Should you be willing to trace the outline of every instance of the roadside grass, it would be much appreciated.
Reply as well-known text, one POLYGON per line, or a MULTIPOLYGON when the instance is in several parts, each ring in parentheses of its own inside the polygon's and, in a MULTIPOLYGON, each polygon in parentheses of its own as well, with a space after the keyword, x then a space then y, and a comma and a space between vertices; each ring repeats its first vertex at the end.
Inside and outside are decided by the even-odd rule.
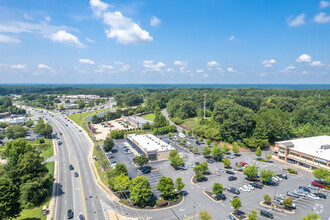
MULTIPOLYGON (((189 129, 192 129, 200 124, 200 123, 197 117, 192 118, 184 119, 184 121, 181 125, 189 129)), ((206 120, 211 121, 212 121, 212 117, 206 117, 206 120)))
POLYGON ((52 139, 45 139, 45 143, 44 144, 40 144, 38 140, 31 141, 31 144, 36 147, 36 150, 41 150, 41 156, 45 159, 50 157, 54 155, 53 143, 52 139))
POLYGON ((155 114, 153 113, 148 113, 150 114, 142 115, 141 117, 151 121, 153 122, 155 118, 155 114))
MULTIPOLYGON (((42 210, 43 206, 49 206, 50 198, 51 200, 52 190, 52 185, 51 188, 49 190, 49 194, 48 196, 43 203, 36 207, 31 209, 23 209, 21 212, 19 217, 15 219, 20 220, 46 220, 47 218, 47 216, 42 216, 42 210)), ((53 175, 54 175, 54 163, 52 160, 51 162, 47 162, 45 165, 47 168, 49 173, 53 175)))
POLYGON ((94 161, 96 169, 100 178, 103 183, 107 186, 109 185, 108 182, 108 177, 106 171, 102 171, 102 162, 100 158, 100 157, 107 160, 107 159, 103 157, 106 157, 103 152, 103 151, 99 153, 96 149, 96 146, 100 144, 98 142, 94 142, 93 159, 95 155, 96 159, 97 157, 97 161, 94 161))

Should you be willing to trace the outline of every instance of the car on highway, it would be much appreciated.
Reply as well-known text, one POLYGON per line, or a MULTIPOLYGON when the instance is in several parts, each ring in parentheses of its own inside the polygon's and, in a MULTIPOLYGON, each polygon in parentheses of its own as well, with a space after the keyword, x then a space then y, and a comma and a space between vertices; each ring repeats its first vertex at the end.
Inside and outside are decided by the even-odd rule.
POLYGON ((74 168, 72 164, 70 164, 69 167, 70 170, 74 170, 74 168))
POLYGON ((227 191, 228 191, 235 194, 240 194, 240 191, 237 189, 233 187, 229 187, 228 189, 227 187, 227 191))
POLYGON ((62 132, 58 132, 60 133, 61 136, 62 134, 62 132))
POLYGON ((78 220, 84 220, 85 219, 82 213, 80 213, 78 217, 78 220))
POLYGON ((315 200, 319 200, 320 198, 312 193, 310 193, 306 196, 308 197, 315 200))
POLYGON ((328 196, 324 194, 320 193, 313 193, 314 195, 320 198, 327 199, 328 196))
POLYGON ((228 174, 234 175, 235 173, 234 172, 230 170, 228 170, 224 171, 228 174))
POLYGON ((76 172, 74 173, 75 177, 78 177, 79 176, 78 172, 76 172))
POLYGON ((74 216, 74 212, 70 209, 69 208, 67 215, 68 219, 72 219, 74 216))
POLYGON ((267 218, 274 219, 273 213, 272 215, 270 212, 269 212, 265 210, 261 210, 260 212, 260 216, 263 216, 267 218))
POLYGON ((229 176, 228 179, 228 181, 232 181, 237 180, 237 177, 233 176, 229 176))

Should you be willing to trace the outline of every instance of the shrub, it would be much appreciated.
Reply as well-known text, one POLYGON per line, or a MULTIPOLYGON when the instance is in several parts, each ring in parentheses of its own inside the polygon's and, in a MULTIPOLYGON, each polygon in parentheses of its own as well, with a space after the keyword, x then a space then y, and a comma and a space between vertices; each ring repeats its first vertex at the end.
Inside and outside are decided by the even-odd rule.
POLYGON ((236 167, 241 168, 242 168, 242 164, 237 164, 236 167))
POLYGON ((266 160, 262 158, 263 159, 258 160, 261 162, 266 162, 266 160))
POLYGON ((169 203, 168 202, 167 200, 163 200, 161 199, 157 201, 157 205, 160 207, 165 206, 169 203))
POLYGON ((293 169, 289 168, 288 167, 288 172, 291 174, 297 174, 297 171, 293 169))
POLYGON ((182 124, 183 122, 183 120, 181 118, 177 117, 173 118, 171 118, 172 122, 173 122, 178 125, 182 124))

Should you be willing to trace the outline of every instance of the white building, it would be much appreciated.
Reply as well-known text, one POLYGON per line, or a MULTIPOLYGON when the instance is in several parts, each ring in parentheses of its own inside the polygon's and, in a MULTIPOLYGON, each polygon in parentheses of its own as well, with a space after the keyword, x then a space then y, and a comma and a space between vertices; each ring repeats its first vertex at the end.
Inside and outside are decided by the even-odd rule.
POLYGON ((124 116, 121 118, 123 118, 125 122, 126 121, 133 127, 142 129, 144 124, 146 124, 148 122, 151 126, 153 123, 153 122, 141 117, 137 116, 124 116))
POLYGON ((160 139, 155 136, 151 134, 140 135, 130 134, 132 135, 128 135, 129 141, 132 147, 136 149, 140 154, 145 154, 150 159, 156 159, 160 160, 164 159, 168 159, 170 151, 175 149, 174 148, 160 139))
POLYGON ((303 138, 299 139, 275 142, 275 146, 273 150, 273 154, 277 156, 281 160, 307 168, 312 169, 322 167, 326 168, 330 171, 330 136, 317 136, 315 137, 303 138))

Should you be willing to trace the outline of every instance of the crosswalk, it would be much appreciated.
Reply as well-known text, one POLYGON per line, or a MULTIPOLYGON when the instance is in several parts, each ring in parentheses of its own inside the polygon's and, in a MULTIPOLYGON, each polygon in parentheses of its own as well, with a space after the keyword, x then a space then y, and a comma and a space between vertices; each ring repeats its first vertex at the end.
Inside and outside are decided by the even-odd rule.
POLYGON ((106 220, 110 220, 109 213, 108 215, 108 210, 110 210, 110 207, 101 200, 100 201, 102 209, 105 219, 106 220))

